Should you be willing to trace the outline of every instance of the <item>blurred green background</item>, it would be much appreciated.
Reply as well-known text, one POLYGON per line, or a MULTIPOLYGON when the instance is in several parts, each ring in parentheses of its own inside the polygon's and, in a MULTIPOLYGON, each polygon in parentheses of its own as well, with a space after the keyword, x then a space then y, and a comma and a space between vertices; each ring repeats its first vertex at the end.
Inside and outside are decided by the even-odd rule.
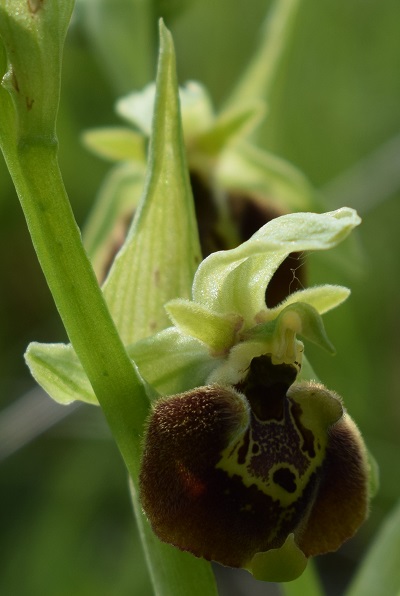
MULTIPOLYGON (((328 333, 338 351, 334 357, 309 348, 310 359, 322 382, 342 395, 381 468, 381 489, 373 503, 370 519, 355 537, 337 553, 317 560, 328 595, 341 594, 381 523, 400 496, 399 452, 400 448, 400 317, 399 312, 400 194, 400 3, 396 0, 302 0, 292 36, 274 86, 268 115, 257 142, 301 168, 316 188, 327 211, 345 205, 357 208, 364 221, 353 240, 331 253, 309 256, 310 283, 338 283, 350 286, 353 294, 346 304, 324 317, 328 333)), ((82 406, 42 434, 41 430, 58 420, 46 411, 25 365, 22 356, 29 341, 64 341, 66 337, 35 257, 26 226, 5 165, 0 160, 0 438, 1 450, 0 593, 7 596, 112 595, 152 595, 130 507, 125 470, 98 410, 82 406)), ((270 4, 264 0, 152 0, 80 0, 77 4, 65 50, 61 105, 58 125, 61 167, 78 224, 83 224, 109 165, 87 152, 80 141, 84 129, 118 123, 113 108, 116 98, 149 82, 155 75, 157 48, 157 18, 163 16, 175 39, 180 83, 196 79, 208 86, 217 107, 226 99, 256 47, 262 21, 270 4)), ((245 572, 217 571, 221 595, 278 594, 276 586, 257 583, 245 572)))

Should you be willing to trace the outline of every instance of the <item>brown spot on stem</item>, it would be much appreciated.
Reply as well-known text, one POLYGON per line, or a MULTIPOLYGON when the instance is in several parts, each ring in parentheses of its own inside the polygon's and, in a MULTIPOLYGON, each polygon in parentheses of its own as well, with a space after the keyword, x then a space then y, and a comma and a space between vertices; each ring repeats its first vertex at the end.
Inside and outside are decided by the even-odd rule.
POLYGON ((26 106, 28 111, 30 111, 32 108, 35 100, 32 98, 28 98, 27 96, 25 100, 26 102, 26 106))
POLYGON ((158 287, 160 286, 160 282, 161 278, 160 271, 161 270, 157 269, 154 272, 153 277, 155 286, 158 287))

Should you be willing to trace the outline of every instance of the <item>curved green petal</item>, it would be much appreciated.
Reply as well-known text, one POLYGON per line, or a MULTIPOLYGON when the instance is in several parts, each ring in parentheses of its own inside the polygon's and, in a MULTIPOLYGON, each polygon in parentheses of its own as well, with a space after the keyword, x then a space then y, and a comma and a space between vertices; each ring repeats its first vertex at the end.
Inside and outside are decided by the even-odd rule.
POLYGON ((316 286, 295 292, 289 295, 281 304, 274 308, 268 310, 268 318, 274 317, 289 305, 299 302, 308 304, 308 305, 313 307, 319 314, 323 314, 339 305, 347 299, 350 294, 350 290, 347 288, 342 286, 325 284, 327 285, 316 286))
POLYGON ((222 313, 232 312, 241 314, 249 325, 254 325, 256 315, 265 308, 265 289, 278 266, 290 253, 308 250, 323 250, 331 248, 343 240, 361 220, 353 209, 344 208, 323 214, 307 213, 297 213, 282 216, 269 222, 253 235, 251 239, 232 250, 214 253, 201 263, 194 278, 193 289, 193 300, 202 304, 211 310, 222 313))
POLYGON ((280 214, 282 210, 293 211, 316 211, 316 201, 313 190, 305 175, 287 161, 248 143, 242 141, 237 144, 224 150, 220 157, 216 171, 217 182, 224 188, 236 192, 240 191, 257 195, 257 200, 271 208, 275 207, 280 214))

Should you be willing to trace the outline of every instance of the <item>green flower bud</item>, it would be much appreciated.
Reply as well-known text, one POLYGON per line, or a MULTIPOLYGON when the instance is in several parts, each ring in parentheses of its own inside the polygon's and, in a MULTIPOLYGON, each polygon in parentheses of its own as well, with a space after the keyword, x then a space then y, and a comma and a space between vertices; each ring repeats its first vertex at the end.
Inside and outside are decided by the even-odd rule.
POLYGON ((354 533, 368 514, 368 467, 366 451, 355 424, 344 411, 341 399, 323 386, 312 382, 296 383, 297 367, 289 364, 273 364, 270 355, 262 355, 252 359, 242 379, 235 386, 212 384, 158 401, 148 423, 140 480, 142 505, 156 534, 162 540, 201 557, 229 566, 246 568, 260 579, 271 581, 289 581, 302 573, 308 557, 335 550, 354 533))

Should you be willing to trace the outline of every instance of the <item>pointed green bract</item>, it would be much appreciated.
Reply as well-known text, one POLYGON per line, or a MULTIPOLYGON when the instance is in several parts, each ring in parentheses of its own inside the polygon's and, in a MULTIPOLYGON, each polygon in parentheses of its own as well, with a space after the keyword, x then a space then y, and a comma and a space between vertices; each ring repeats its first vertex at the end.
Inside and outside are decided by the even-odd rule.
POLYGON ((103 288, 108 305, 124 342, 128 344, 150 335, 168 326, 169 321, 163 305, 174 297, 189 297, 194 274, 201 257, 194 208, 188 174, 180 119, 179 100, 173 43, 169 32, 161 26, 161 43, 152 138, 150 146, 148 172, 143 196, 126 242, 117 256, 103 288))
POLYGON ((126 233, 138 204, 142 193, 145 174, 145 166, 139 163, 123 162, 111 169, 106 178, 98 194, 96 202, 90 214, 83 231, 83 239, 86 250, 90 258, 98 279, 103 282, 116 251, 124 241, 126 233))

